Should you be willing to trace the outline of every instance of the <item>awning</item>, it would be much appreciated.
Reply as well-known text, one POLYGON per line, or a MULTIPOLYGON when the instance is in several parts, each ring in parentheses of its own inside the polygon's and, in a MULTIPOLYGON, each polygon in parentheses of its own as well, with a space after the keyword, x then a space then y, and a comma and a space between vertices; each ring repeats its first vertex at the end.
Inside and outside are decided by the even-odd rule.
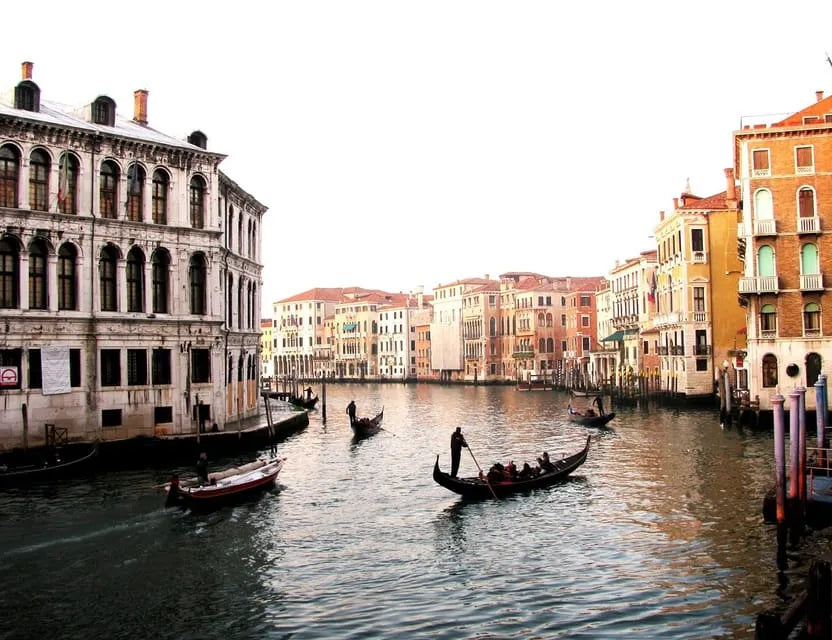
POLYGON ((618 341, 622 341, 625 334, 625 330, 618 330, 609 336, 601 340, 603 342, 612 341, 616 342, 618 341))
POLYGON ((354 331, 357 325, 356 323, 345 323, 343 326, 344 331, 354 331))

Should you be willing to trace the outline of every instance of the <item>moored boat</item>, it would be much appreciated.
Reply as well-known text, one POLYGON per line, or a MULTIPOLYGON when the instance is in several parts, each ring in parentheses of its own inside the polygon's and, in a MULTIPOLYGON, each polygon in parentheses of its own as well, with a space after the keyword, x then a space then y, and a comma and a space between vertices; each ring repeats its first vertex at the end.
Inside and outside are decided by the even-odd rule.
POLYGON ((271 457, 254 461, 245 465, 209 474, 209 483, 201 485, 194 479, 182 483, 175 475, 167 486, 167 495, 166 506, 182 505, 197 511, 207 511, 235 503, 274 486, 279 473, 284 465, 286 458, 271 457))
POLYGON ((88 445, 73 444, 66 447, 50 447, 37 450, 11 453, 0 460, 0 486, 15 486, 38 482, 50 481, 88 473, 94 470, 99 450, 99 443, 96 441, 88 445))
POLYGON ((615 416, 615 412, 600 414, 596 414, 588 415, 582 412, 575 410, 570 405, 567 409, 567 416, 570 421, 589 427, 602 427, 607 425, 615 416))
POLYGON ((467 498, 477 499, 493 497, 501 497, 534 489, 550 486, 564 479, 585 462, 589 451, 590 437, 588 435, 585 446, 581 451, 551 463, 551 469, 547 471, 542 471, 539 475, 525 479, 502 480, 498 481, 488 480, 484 477, 476 477, 458 478, 440 470, 439 463, 439 456, 437 455, 433 472, 434 482, 450 490, 467 498))
POLYGON ((358 438, 372 435, 380 431, 383 418, 384 409, 382 409, 377 415, 372 418, 356 418, 351 424, 355 437, 358 438))

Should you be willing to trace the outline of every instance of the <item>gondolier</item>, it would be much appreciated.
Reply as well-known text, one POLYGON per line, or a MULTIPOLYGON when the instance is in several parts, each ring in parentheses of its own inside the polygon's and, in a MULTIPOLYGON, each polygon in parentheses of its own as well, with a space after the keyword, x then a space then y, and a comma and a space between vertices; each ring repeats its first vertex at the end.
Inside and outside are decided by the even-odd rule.
POLYGON ((461 431, 461 427, 457 427, 451 438, 451 477, 456 477, 458 472, 461 456, 461 451, 463 447, 468 447, 467 443, 461 431))
POLYGON ((346 412, 349 416, 351 425, 355 423, 356 410, 356 406, 354 400, 351 400, 349 404, 347 405, 346 412))

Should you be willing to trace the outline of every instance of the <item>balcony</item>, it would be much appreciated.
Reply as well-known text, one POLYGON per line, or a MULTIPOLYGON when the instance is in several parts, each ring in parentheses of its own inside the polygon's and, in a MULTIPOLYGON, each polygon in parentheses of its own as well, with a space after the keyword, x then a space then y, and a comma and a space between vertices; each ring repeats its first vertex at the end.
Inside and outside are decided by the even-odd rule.
POLYGON ((526 359, 534 357, 534 352, 532 348, 518 348, 513 351, 512 356, 515 359, 526 359))
POLYGON ((664 346, 658 346, 657 349, 657 355, 662 356, 667 356, 668 354, 668 347, 664 346))
POLYGON ((824 289, 823 282, 823 274, 800 274, 800 288, 802 292, 821 291, 824 289))
POLYGON ((744 277, 739 280, 739 292, 742 294, 778 293, 778 276, 760 276, 758 277, 744 277))
POLYGON ((798 217, 798 234, 819 234, 821 230, 820 219, 819 217, 798 217))
POLYGON ((754 168, 752 171, 752 177, 757 178, 770 177, 771 173, 770 168, 754 168))
POLYGON ((705 323, 709 322, 709 316, 708 312, 704 311, 694 311, 691 313, 693 322, 701 323, 705 323))
POLYGON ((670 351, 671 355, 678 356, 685 356, 685 350, 684 345, 670 345, 670 351))
POLYGON ((694 355, 699 356, 711 355, 711 345, 705 344, 695 344, 694 347, 694 355))
POLYGON ((693 251, 692 260, 693 263, 703 264, 707 262, 707 256, 706 252, 702 251, 693 251))
POLYGON ((811 175, 815 173, 815 168, 813 164, 812 165, 800 166, 796 166, 795 171, 796 175, 811 175))
POLYGON ((681 318, 679 312, 674 312, 665 314, 654 317, 654 326, 658 327, 663 326, 676 324, 680 324, 681 318))
POLYGON ((775 220, 773 219, 764 219, 760 220, 754 220, 754 236, 769 236, 777 234, 775 220))

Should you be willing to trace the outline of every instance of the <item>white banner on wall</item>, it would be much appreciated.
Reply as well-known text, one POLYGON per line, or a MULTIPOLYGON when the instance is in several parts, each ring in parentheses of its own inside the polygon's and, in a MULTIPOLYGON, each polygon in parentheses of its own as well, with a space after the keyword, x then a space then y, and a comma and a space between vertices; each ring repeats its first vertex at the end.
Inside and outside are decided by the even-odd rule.
POLYGON ((43 395, 50 395, 71 392, 70 379, 70 349, 66 346, 50 346, 41 348, 42 391, 43 395))

